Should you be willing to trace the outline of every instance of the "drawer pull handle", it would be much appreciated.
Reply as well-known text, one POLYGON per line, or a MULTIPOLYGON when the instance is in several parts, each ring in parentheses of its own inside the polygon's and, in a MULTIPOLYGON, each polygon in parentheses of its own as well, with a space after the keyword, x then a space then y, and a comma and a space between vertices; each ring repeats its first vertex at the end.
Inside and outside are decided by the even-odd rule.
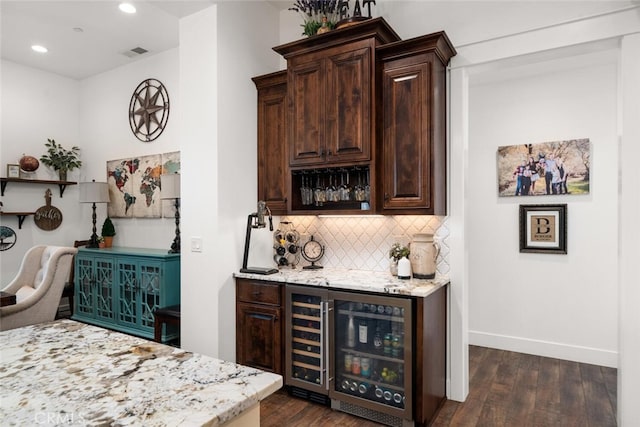
POLYGON ((254 314, 256 313, 252 314, 251 313, 251 317, 262 320, 277 320, 277 316, 272 316, 260 314, 254 314))
POLYGON ((257 296, 255 297, 262 295, 262 292, 258 290, 254 290, 252 294, 254 295, 252 296, 257 296))

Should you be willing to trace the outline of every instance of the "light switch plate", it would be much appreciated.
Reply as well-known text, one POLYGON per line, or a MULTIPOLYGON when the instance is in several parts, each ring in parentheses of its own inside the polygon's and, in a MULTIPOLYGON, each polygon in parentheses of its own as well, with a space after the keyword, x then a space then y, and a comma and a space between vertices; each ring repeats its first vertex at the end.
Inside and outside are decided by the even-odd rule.
POLYGON ((191 240, 191 252, 202 252, 202 238, 200 237, 192 237, 191 240))

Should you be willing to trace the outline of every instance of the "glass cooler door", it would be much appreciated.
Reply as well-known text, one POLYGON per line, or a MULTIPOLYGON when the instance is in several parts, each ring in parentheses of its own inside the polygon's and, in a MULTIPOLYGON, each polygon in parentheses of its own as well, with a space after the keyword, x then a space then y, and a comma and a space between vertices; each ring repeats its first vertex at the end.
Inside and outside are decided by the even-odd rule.
POLYGON ((330 386, 329 396, 333 399, 391 415, 407 420, 412 420, 412 321, 412 300, 408 298, 400 298, 353 294, 340 292, 330 292, 329 297, 333 311, 329 327, 332 332, 331 343, 331 364, 333 382, 330 386))
POLYGON ((288 285, 286 294, 288 311, 286 326, 287 351, 286 358, 286 384, 291 385, 326 395, 327 391, 326 381, 327 376, 326 340, 326 291, 288 285))

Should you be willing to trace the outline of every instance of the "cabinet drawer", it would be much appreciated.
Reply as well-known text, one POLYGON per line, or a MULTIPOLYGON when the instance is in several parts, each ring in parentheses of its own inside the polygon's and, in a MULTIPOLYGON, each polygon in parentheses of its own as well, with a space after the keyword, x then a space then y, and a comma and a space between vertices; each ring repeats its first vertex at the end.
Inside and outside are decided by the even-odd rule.
POLYGON ((276 284, 252 281, 238 280, 237 283, 237 299, 244 302, 261 303, 281 306, 281 292, 280 285, 276 284))

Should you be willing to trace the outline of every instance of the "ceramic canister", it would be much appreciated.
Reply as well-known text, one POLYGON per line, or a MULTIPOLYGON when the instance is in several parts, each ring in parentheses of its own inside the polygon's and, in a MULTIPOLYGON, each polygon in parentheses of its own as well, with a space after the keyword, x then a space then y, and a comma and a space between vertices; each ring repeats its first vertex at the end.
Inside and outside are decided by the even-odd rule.
POLYGON ((432 234, 422 233, 413 234, 412 240, 409 246, 410 250, 410 254, 409 258, 411 263, 411 267, 414 278, 427 279, 431 279, 435 277, 436 269, 436 260, 440 250, 439 246, 434 242, 432 234))
POLYGON ((410 279, 411 277, 411 264, 409 260, 405 257, 404 257, 398 261, 398 272, 397 277, 400 279, 410 279))

